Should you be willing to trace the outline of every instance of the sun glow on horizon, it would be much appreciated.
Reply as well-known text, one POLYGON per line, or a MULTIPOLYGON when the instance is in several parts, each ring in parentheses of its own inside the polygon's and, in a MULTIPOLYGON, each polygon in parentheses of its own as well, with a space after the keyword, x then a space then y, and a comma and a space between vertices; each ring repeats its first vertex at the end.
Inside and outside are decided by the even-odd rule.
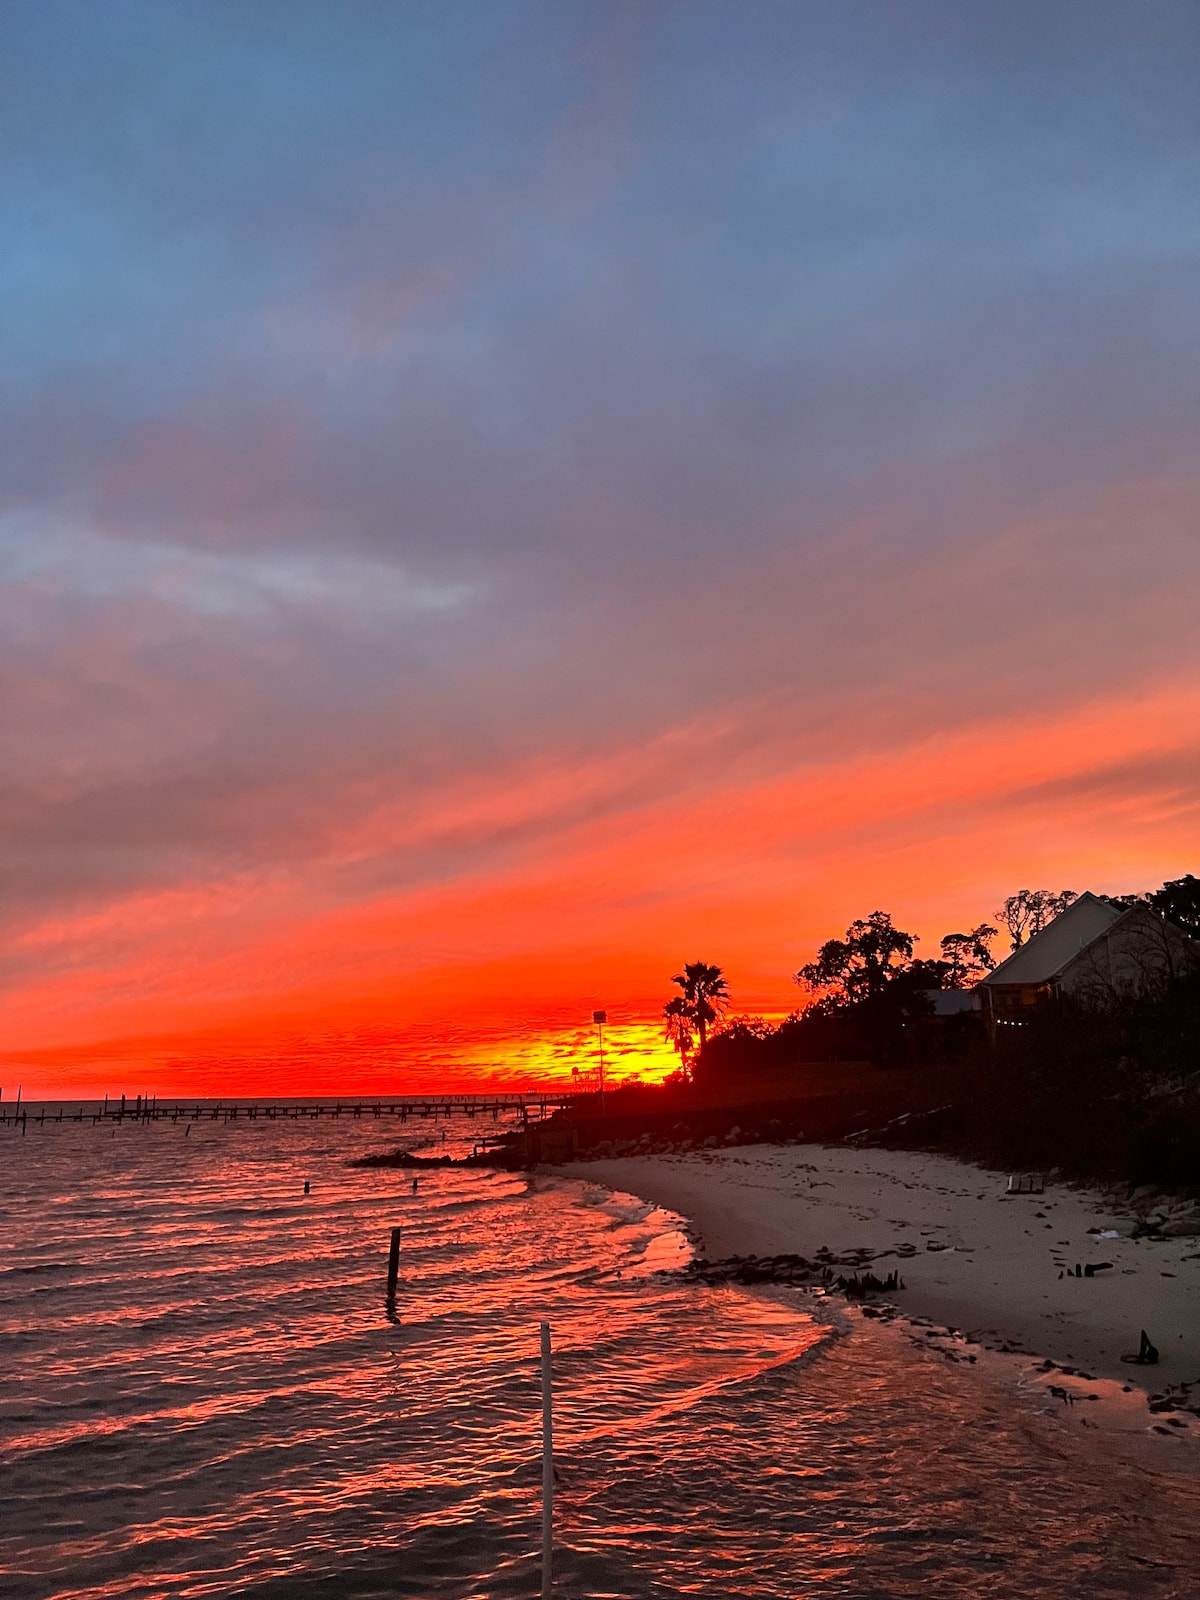
POLYGON ((591 819, 559 818, 544 825, 544 841, 478 872, 397 896, 315 906, 300 879, 173 891, 29 926, 17 942, 28 972, 4 997, 3 1082, 39 1082, 47 1094, 136 1083, 217 1093, 301 1076, 312 1094, 350 1078, 362 1086, 554 1079, 591 1060, 590 1011, 607 1004, 612 1068, 658 1080, 677 1063, 658 1020, 679 964, 700 954, 726 969, 734 1012, 784 1015, 798 1001, 791 975, 819 943, 873 908, 889 909, 930 954, 950 926, 988 918, 1001 895, 1033 879, 1110 891, 1149 887, 1190 867, 1198 804, 1174 775, 1182 728, 1200 726, 1200 697, 1192 685, 1164 685, 1147 696, 1088 702, 1060 714, 921 738, 899 749, 707 784, 700 792, 671 795, 669 767, 646 799, 591 819))

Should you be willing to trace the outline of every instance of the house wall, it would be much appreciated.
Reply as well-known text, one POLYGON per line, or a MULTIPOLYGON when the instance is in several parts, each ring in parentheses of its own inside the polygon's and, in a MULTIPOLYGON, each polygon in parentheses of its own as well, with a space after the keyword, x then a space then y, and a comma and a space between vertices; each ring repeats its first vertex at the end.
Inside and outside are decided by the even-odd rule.
POLYGON ((1008 1020, 1023 1019, 1029 1008, 1052 997, 1054 990, 1050 984, 1032 984, 989 985, 990 1000, 987 1005, 991 1015, 997 1020, 1008 1020))
POLYGON ((1099 1003, 1118 998, 1161 991, 1168 983, 1195 968, 1200 957, 1200 947, 1186 935, 1153 913, 1138 908, 1125 916, 1063 969, 1059 981, 1060 993, 1099 1003))

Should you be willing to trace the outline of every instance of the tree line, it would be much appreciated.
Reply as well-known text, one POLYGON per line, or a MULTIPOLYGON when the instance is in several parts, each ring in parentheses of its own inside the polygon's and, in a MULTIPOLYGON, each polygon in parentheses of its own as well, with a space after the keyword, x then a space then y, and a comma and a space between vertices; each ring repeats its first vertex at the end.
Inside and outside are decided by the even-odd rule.
MULTIPOLYGON (((664 1005, 664 1030, 680 1057, 679 1079, 721 1076, 738 1061, 755 1060, 759 1066, 830 1057, 867 1059, 886 1066, 903 1055, 907 1025, 933 1011, 932 991, 972 989, 997 963, 992 944, 1004 929, 1012 954, 1076 900, 1074 890, 1021 889, 1006 898, 988 922, 941 936, 937 958, 916 956, 918 936, 896 926, 890 913, 877 910, 850 923, 843 938, 827 940, 793 976, 808 999, 777 1027, 757 1018, 741 1016, 726 1020, 730 997, 722 967, 701 961, 689 962, 671 979, 681 990, 664 1005)), ((1200 939, 1200 880, 1190 873, 1151 892, 1105 897, 1126 908, 1141 904, 1200 939)), ((964 1031, 973 1020, 965 1016, 952 1024, 964 1031)))

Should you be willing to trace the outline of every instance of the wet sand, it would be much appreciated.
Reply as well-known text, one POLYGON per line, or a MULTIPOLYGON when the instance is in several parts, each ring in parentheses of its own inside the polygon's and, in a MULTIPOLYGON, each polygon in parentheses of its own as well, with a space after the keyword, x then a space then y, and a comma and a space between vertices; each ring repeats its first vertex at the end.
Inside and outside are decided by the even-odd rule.
POLYGON ((1195 1405, 1200 1404, 1200 1233, 1168 1238, 1134 1237, 1139 1211, 1113 1208, 1101 1195, 1049 1182, 1040 1195, 1007 1196, 1006 1176, 926 1153, 869 1149, 759 1145, 578 1163, 565 1171, 651 1199, 688 1218, 698 1252, 712 1259, 794 1253, 811 1257, 824 1245, 836 1254, 863 1247, 874 1255, 872 1270, 881 1276, 898 1267, 906 1287, 894 1299, 904 1315, 947 1327, 990 1349, 1015 1350, 1195 1405), (1143 1327, 1161 1355, 1157 1366, 1129 1366, 1120 1357, 1137 1351, 1143 1327), (1096 1267, 1095 1277, 1074 1277, 1076 1265, 1096 1267))

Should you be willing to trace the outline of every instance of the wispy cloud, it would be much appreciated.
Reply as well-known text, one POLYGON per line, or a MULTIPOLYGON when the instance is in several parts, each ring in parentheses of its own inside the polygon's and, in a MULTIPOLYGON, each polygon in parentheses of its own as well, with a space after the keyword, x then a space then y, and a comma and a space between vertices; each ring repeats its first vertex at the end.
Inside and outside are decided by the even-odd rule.
POLYGON ((299 618, 341 620, 369 628, 399 621, 418 613, 442 611, 468 604, 476 592, 471 584, 413 576, 403 565, 333 548, 207 549, 160 540, 120 541, 78 526, 39 523, 27 515, 0 518, 0 582, 49 595, 69 595, 77 603, 91 606, 129 600, 189 613, 256 621, 272 613, 293 613, 299 618))

